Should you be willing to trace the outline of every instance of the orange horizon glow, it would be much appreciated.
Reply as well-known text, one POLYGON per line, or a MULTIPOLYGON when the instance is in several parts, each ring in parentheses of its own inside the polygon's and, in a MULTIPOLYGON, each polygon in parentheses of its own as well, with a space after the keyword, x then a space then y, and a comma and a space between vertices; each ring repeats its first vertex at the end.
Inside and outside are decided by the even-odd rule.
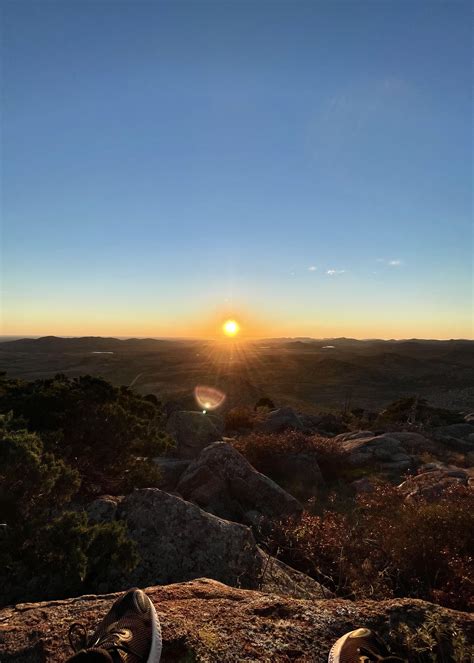
POLYGON ((138 337, 167 338, 228 341, 233 338, 224 336, 222 326, 229 320, 238 321, 239 327, 238 340, 242 342, 264 338, 287 338, 306 337, 316 339, 344 337, 359 339, 408 339, 412 338, 445 340, 454 339, 474 339, 471 317, 466 314, 465 318, 456 321, 449 315, 432 317, 425 319, 410 317, 387 318, 382 323, 379 318, 371 320, 361 313, 357 320, 352 320, 344 313, 332 311, 325 315, 321 312, 308 320, 305 316, 288 318, 271 314, 267 309, 259 314, 242 306, 223 309, 216 308, 205 312, 197 310, 191 315, 159 316, 149 312, 133 311, 128 318, 105 309, 90 310, 87 315, 75 308, 46 313, 44 309, 30 311, 28 315, 19 315, 16 311, 7 316, 5 311, 0 326, 0 335, 17 337, 54 335, 69 337, 92 336, 127 338, 138 337))
MULTIPOLYGON (((277 331, 256 335, 248 335, 240 339, 240 343, 269 339, 290 339, 307 338, 313 340, 324 340, 340 338, 351 338, 357 340, 392 340, 399 341, 416 339, 421 340, 437 340, 441 341, 456 340, 474 341, 474 335, 460 333, 456 334, 437 335, 432 333, 419 333, 391 334, 384 330, 379 333, 368 329, 366 333, 354 332, 347 330, 338 330, 323 332, 290 332, 286 331, 277 331)), ((148 332, 143 330, 129 331, 114 330, 108 329, 101 330, 85 328, 84 330, 53 330, 49 329, 38 331, 23 331, 17 332, 0 329, 0 337, 29 338, 39 338, 51 336, 62 338, 79 338, 88 337, 128 339, 141 338, 199 341, 212 341, 219 342, 219 338, 211 334, 205 334, 199 335, 183 331, 183 333, 169 333, 165 331, 158 332, 154 329, 148 332)), ((226 341, 220 334, 221 341, 226 341)))

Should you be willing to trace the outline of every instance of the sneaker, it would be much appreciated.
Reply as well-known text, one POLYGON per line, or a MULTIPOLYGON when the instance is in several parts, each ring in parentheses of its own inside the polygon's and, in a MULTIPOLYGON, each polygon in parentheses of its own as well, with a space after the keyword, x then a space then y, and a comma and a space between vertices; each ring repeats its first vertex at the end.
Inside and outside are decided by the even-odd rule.
POLYGON ((371 630, 364 628, 360 628, 347 633, 336 641, 330 651, 328 659, 328 663, 377 663, 381 662, 406 663, 405 659, 390 655, 385 647, 371 630))
POLYGON ((160 624, 153 604, 143 591, 136 589, 131 589, 116 601, 98 626, 92 636, 88 638, 84 627, 80 624, 70 625, 69 636, 71 646, 76 655, 69 659, 70 663, 79 663, 89 661, 94 661, 108 663, 158 663, 161 657, 162 641, 160 624))

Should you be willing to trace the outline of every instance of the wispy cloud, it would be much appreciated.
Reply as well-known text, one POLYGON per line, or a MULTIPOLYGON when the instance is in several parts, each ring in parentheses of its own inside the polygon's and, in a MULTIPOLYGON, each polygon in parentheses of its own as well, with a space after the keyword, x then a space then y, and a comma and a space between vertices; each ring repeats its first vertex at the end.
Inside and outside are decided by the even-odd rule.
POLYGON ((308 271, 313 272, 317 270, 317 267, 313 265, 312 265, 308 267, 308 271))
POLYGON ((328 269, 326 272, 327 275, 332 276, 339 275, 345 273, 345 270, 337 269, 328 269))
POLYGON ((382 263, 391 267, 397 267, 401 266, 404 262, 400 259, 398 258, 392 259, 378 258, 377 257, 376 262, 382 263))

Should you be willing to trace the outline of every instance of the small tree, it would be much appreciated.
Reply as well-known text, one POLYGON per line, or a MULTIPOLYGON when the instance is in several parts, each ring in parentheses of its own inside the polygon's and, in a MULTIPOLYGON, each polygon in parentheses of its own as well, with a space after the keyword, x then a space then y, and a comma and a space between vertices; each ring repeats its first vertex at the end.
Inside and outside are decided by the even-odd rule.
POLYGON ((110 582, 120 574, 134 568, 138 559, 135 544, 128 538, 125 525, 117 521, 103 524, 89 524, 86 513, 76 507, 74 511, 69 510, 71 499, 76 495, 80 485, 80 473, 49 452, 45 452, 43 441, 38 434, 15 429, 16 423, 10 416, 0 418, 0 520, 4 525, 0 550, 0 605, 14 601, 66 596, 104 588, 112 589, 110 582))
POLYGON ((10 417, 3 417, 0 424, 0 519, 8 525, 13 525, 19 521, 35 517, 35 515, 51 508, 58 509, 68 502, 77 491, 80 484, 79 473, 61 460, 56 459, 51 453, 45 453, 42 441, 38 435, 24 430, 8 430, 12 421, 10 417))

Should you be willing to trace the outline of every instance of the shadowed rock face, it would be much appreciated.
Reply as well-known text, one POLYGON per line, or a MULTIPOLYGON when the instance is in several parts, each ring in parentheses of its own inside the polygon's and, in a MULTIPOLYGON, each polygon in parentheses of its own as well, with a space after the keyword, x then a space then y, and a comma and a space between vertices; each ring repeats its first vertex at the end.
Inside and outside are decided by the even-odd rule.
POLYGON ((469 422, 464 423, 453 424, 437 427, 434 432, 435 438, 452 437, 459 439, 470 439, 470 436, 474 434, 474 425, 469 422))
POLYGON ((445 426, 441 426, 434 429, 433 434, 434 439, 436 440, 446 447, 463 453, 474 452, 474 426, 472 422, 466 422, 468 423, 453 424, 445 426))
POLYGON ((203 511, 196 505, 155 488, 140 489, 125 498, 112 498, 106 495, 89 504, 88 511, 98 523, 118 519, 126 523, 131 539, 137 543, 140 559, 138 566, 130 573, 114 579, 112 585, 103 587, 103 591, 123 589, 136 585, 140 586, 190 580, 205 575, 233 586, 254 588, 259 587, 269 591, 299 598, 316 598, 329 597, 331 593, 310 577, 267 555, 258 547, 251 531, 247 526, 225 520, 203 511))
POLYGON ((302 506, 295 498, 266 476, 256 471, 244 457, 227 442, 217 442, 204 449, 196 460, 192 462, 181 477, 176 489, 179 494, 222 517, 245 521, 245 514, 253 510, 261 515, 271 517, 283 517, 301 512, 302 506))
POLYGON ((359 433, 343 434, 336 437, 335 440, 339 441, 343 450, 346 452, 348 462, 352 465, 358 467, 377 465, 381 471, 398 473, 401 474, 410 468, 414 462, 415 458, 407 452, 405 446, 409 444, 408 440, 402 441, 390 433, 375 435, 369 431, 364 431, 359 433))
POLYGON ((295 430, 304 430, 305 426, 302 420, 296 412, 290 407, 283 407, 278 409, 277 409, 270 412, 265 420, 260 427, 263 432, 268 433, 278 433, 288 429, 295 430))
POLYGON ((318 461, 318 454, 313 451, 297 451, 292 453, 288 452, 280 454, 274 454, 272 460, 272 475, 274 479, 279 485, 284 486, 288 492, 303 503, 310 499, 318 497, 325 483, 318 461))
MULTIPOLYGON (((434 615, 440 615, 451 630, 456 629, 472 637, 474 626, 473 616, 414 599, 397 599, 379 602, 369 601, 354 603, 340 599, 314 601, 292 599, 254 591, 234 589, 214 581, 201 579, 186 583, 150 588, 146 590, 154 604, 161 622, 164 641, 162 663, 185 661, 220 663, 245 661, 326 663, 329 649, 340 635, 359 626, 374 628, 393 647, 389 632, 402 622, 414 629, 434 615)), ((117 594, 97 596, 93 595, 64 600, 20 605, 0 610, 0 660, 4 663, 62 663, 71 653, 67 639, 69 624, 79 621, 91 630, 109 609, 117 594)))
POLYGON ((207 446, 211 443, 221 438, 222 432, 217 424, 218 420, 208 415, 194 411, 177 411, 172 414, 167 423, 167 431, 175 438, 177 445, 177 452, 180 459, 192 459, 197 457, 203 448, 207 446))
POLYGON ((166 491, 174 491, 175 487, 184 471, 188 468, 190 461, 169 457, 157 457, 152 460, 158 467, 161 473, 160 488, 166 491))
POLYGON ((92 502, 87 506, 87 512, 90 523, 100 523, 114 520, 116 516, 118 505, 122 499, 121 497, 107 495, 103 495, 92 502))
POLYGON ((122 501, 117 516, 125 521, 131 537, 138 544, 141 560, 138 566, 127 579, 130 585, 144 585, 188 580, 204 575, 209 576, 232 585, 254 586, 260 573, 261 563, 253 535, 248 527, 221 519, 203 511, 193 504, 154 488, 135 490, 122 501))

